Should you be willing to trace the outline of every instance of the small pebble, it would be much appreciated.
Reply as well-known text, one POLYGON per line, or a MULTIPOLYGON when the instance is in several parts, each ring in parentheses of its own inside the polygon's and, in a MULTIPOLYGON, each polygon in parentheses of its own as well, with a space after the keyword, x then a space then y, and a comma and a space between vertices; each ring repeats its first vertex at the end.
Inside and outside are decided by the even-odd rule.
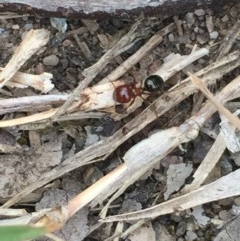
POLYGON ((99 26, 99 25, 96 21, 92 20, 85 19, 81 21, 85 24, 85 25, 91 34, 93 34, 98 30, 99 26))
POLYGON ((6 29, 12 29, 13 25, 13 24, 9 22, 9 24, 8 22, 5 26, 6 29))
POLYGON ((213 32, 214 29, 213 18, 212 16, 206 16, 206 25, 209 33, 213 32))
POLYGON ((44 65, 49 66, 56 66, 59 62, 59 58, 55 55, 51 55, 46 57, 43 59, 43 61, 44 65))
POLYGON ((211 32, 209 33, 210 39, 217 39, 219 35, 220 34, 216 31, 211 32))
POLYGON ((32 29, 33 29, 33 24, 32 23, 29 23, 25 24, 23 28, 26 30, 24 31, 28 31, 32 29))
POLYGON ((45 72, 45 67, 42 63, 38 63, 35 68, 34 71, 35 69, 35 74, 43 74, 41 73, 45 72))
POLYGON ((235 216, 239 216, 240 214, 240 207, 235 205, 233 205, 231 210, 231 214, 235 216))
POLYGON ((231 198, 224 198, 226 199, 219 200, 218 203, 219 205, 224 206, 232 206, 234 200, 231 198))
POLYGON ((52 17, 50 18, 50 22, 52 26, 52 27, 56 28, 59 32, 64 33, 66 32, 68 26, 65 18, 56 18, 52 17))
POLYGON ((28 16, 23 16, 22 19, 23 21, 27 21, 28 20, 28 16))
POLYGON ((186 18, 188 27, 190 28, 195 22, 194 14, 191 12, 190 12, 186 14, 186 18))
POLYGON ((197 35, 197 42, 200 44, 205 44, 208 40, 209 39, 204 36, 206 35, 197 35))
POLYGON ((235 198, 234 203, 238 206, 240 206, 240 197, 236 197, 238 198, 235 198))
POLYGON ((72 45, 72 41, 68 39, 65 39, 62 43, 63 48, 64 47, 67 47, 71 45, 72 45))
POLYGON ((205 11, 202 9, 198 9, 194 11, 195 15, 199 17, 202 16, 204 16, 205 15, 205 11))
POLYGON ((10 43, 6 43, 5 46, 7 48, 12 48, 14 46, 13 43, 9 42, 10 43))
POLYGON ((194 30, 195 33, 198 33, 199 31, 199 27, 195 27, 194 30))
POLYGON ((232 219, 232 215, 229 211, 225 210, 223 210, 219 212, 219 217, 220 219, 225 221, 230 219, 231 217, 232 219))
POLYGON ((28 32, 26 31, 24 31, 21 35, 21 40, 23 40, 28 32))
POLYGON ((228 15, 225 14, 223 18, 222 17, 222 22, 226 22, 230 20, 229 19, 228 15))
POLYGON ((91 133, 91 131, 92 127, 90 126, 85 126, 85 129, 87 134, 86 138, 85 147, 87 147, 99 141, 100 139, 100 137, 98 135, 94 134, 91 133))
POLYGON ((186 240, 192 241, 193 240, 197 239, 198 236, 197 236, 195 232, 191 231, 187 231, 186 236, 186 240))
POLYGON ((132 199, 126 199, 122 202, 122 206, 120 210, 119 209, 119 213, 125 213, 131 211, 137 211, 142 209, 142 207, 141 203, 136 200, 132 199))
POLYGON ((21 29, 19 28, 21 27, 17 24, 13 25, 12 24, 12 29, 17 30, 21 29))
POLYGON ((174 40, 174 35, 172 33, 168 35, 168 38, 170 42, 173 42, 174 40))
POLYGON ((185 221, 181 221, 178 225, 176 230, 176 234, 177 236, 181 236, 184 235, 185 231, 186 233, 187 223, 185 221))
POLYGON ((101 170, 95 166, 93 166, 88 168, 87 168, 85 172, 84 171, 83 179, 85 184, 90 185, 94 183, 98 180, 103 177, 103 174, 101 170))
POLYGON ((64 70, 65 69, 68 67, 68 60, 66 59, 61 59, 61 61, 60 61, 64 70))

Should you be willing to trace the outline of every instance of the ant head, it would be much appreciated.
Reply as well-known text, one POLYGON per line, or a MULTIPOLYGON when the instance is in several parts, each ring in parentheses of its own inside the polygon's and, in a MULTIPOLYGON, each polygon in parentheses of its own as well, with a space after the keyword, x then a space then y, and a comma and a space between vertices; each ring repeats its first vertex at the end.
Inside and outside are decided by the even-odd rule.
POLYGON ((156 75, 151 75, 145 79, 144 84, 143 90, 144 89, 146 91, 151 92, 158 91, 162 89, 164 85, 164 81, 163 80, 160 76, 156 75))

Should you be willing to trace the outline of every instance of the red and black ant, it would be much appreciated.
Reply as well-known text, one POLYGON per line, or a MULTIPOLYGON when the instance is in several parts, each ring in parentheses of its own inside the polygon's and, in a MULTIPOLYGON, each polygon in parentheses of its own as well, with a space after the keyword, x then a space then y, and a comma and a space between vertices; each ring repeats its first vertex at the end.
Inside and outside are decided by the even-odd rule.
POLYGON ((149 77, 144 80, 143 87, 137 87, 135 83, 133 84, 126 84, 116 87, 113 93, 113 97, 115 101, 121 104, 125 104, 129 103, 130 106, 134 101, 137 96, 141 96, 140 97, 145 93, 150 93, 161 90, 163 88, 164 82, 162 78, 160 76, 156 75, 150 75, 149 77))

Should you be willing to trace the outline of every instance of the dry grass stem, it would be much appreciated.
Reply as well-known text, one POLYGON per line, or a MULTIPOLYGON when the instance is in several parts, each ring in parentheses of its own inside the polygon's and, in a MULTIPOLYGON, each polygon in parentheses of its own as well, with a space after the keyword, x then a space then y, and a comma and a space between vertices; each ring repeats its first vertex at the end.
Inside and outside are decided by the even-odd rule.
MULTIPOLYGON (((18 72, 5 84, 10 87, 24 88, 31 87, 42 92, 43 93, 47 93, 53 89, 55 87, 54 86, 51 81, 52 77, 53 77, 52 74, 48 73, 43 73, 39 75, 28 74, 19 72, 18 72)), ((0 71, 3 71, 3 68, 0 68, 0 71)))
POLYGON ((161 215, 165 215, 171 213, 184 210, 206 203, 222 199, 229 197, 236 196, 240 194, 240 189, 239 185, 240 177, 240 171, 239 169, 221 178, 216 181, 201 187, 200 188, 182 196, 178 197, 150 208, 141 211, 120 215, 110 216, 100 221, 107 222, 119 221, 128 220, 134 220, 144 218, 154 218, 161 215))
POLYGON ((100 84, 117 80, 135 65, 148 53, 159 44, 162 42, 164 36, 168 34, 175 28, 174 24, 170 24, 151 37, 143 46, 132 55, 125 61, 107 76, 98 83, 100 84))
POLYGON ((202 185, 218 162, 224 152, 226 148, 226 145, 222 136, 219 134, 217 138, 205 157, 194 174, 193 176, 194 180, 191 184, 187 185, 181 190, 181 194, 185 194, 193 191, 196 190, 202 185))
POLYGON ((183 56, 177 55, 174 57, 168 62, 167 62, 161 66, 161 68, 156 72, 153 74, 159 76, 165 81, 166 81, 178 72, 185 68, 187 66, 206 55, 210 54, 209 53, 209 50, 206 48, 202 48, 200 49, 195 51, 188 55, 183 56))
MULTIPOLYGON (((108 83, 87 88, 83 91, 79 101, 72 102, 74 103, 69 107, 68 112, 87 111, 95 110, 110 107, 115 105, 116 103, 113 97, 113 92, 116 87, 125 83, 121 81, 117 81, 113 83, 108 83)), ((3 112, 9 110, 23 111, 26 110, 32 110, 32 108, 35 112, 38 108, 42 108, 44 104, 50 104, 56 102, 61 102, 67 99, 68 96, 50 96, 39 96, 25 97, 3 101, 0 105, 0 112, 3 112)), ((10 120, 4 120, 0 121, 0 127, 4 127, 31 123, 33 122, 47 120, 54 116, 58 109, 58 108, 52 109, 45 111, 37 114, 29 115, 25 117, 18 118, 10 120)), ((69 115, 64 117, 66 118, 70 119, 69 115)), ((64 116, 59 118, 63 121, 64 116)))
POLYGON ((50 36, 50 32, 48 30, 42 29, 38 29, 40 30, 30 30, 26 35, 24 39, 21 43, 16 50, 14 54, 8 63, 5 67, 0 74, 0 88, 2 88, 16 73, 23 64, 35 53, 48 42, 50 36))
POLYGON ((0 13, 0 19, 4 20, 18 18, 27 17, 31 15, 27 14, 19 14, 21 15, 14 13, 8 12, 6 13, 0 13))
POLYGON ((201 79, 193 75, 190 75, 190 77, 192 81, 202 92, 212 103, 217 109, 220 113, 227 117, 228 120, 235 126, 240 130, 240 120, 235 116, 227 109, 221 104, 216 100, 212 94, 203 83, 201 79))
MULTIPOLYGON (((220 124, 220 132, 225 142, 227 148, 230 152, 234 153, 238 153, 240 150, 240 140, 239 140, 237 131, 236 131, 234 126, 231 125, 225 116, 222 115, 220 116, 222 121, 220 124)), ((234 114, 238 115, 240 111, 239 110, 234 113, 234 114)))
POLYGON ((228 32, 221 44, 219 51, 219 54, 217 59, 220 59, 227 55, 232 47, 235 41, 239 38, 240 32, 240 20, 237 20, 236 22, 230 31, 228 31, 228 32))
POLYGON ((59 104, 63 103, 68 97, 68 95, 40 95, 36 96, 30 96, 20 97, 16 98, 2 99, 0 103, 0 112, 1 116, 3 114, 17 112, 27 112, 38 111, 42 109, 44 107, 59 104))
POLYGON ((0 207, 0 215, 3 216, 13 217, 22 216, 27 214, 27 211, 24 209, 1 209, 0 207))
POLYGON ((19 125, 25 124, 38 121, 41 120, 49 119, 50 118, 56 113, 57 109, 50 109, 50 110, 43 112, 24 117, 19 118, 10 120, 6 120, 0 121, 0 127, 7 127, 19 125))

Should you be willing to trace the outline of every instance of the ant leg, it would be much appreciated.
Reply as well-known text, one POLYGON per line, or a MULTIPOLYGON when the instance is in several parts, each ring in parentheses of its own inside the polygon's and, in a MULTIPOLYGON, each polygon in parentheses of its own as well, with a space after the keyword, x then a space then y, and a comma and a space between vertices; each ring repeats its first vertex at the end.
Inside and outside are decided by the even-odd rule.
MULTIPOLYGON (((155 114, 158 119, 158 115, 156 111, 156 106, 148 100, 143 98, 144 97, 140 96, 143 100, 143 102, 147 103, 150 107, 151 111, 153 111, 155 114)), ((143 91, 143 95, 144 93, 149 95, 149 96, 153 94, 154 93, 150 92, 143 91)))
POLYGON ((118 105, 115 105, 115 112, 119 114, 125 114, 126 113, 126 109, 128 109, 122 104, 118 105))

